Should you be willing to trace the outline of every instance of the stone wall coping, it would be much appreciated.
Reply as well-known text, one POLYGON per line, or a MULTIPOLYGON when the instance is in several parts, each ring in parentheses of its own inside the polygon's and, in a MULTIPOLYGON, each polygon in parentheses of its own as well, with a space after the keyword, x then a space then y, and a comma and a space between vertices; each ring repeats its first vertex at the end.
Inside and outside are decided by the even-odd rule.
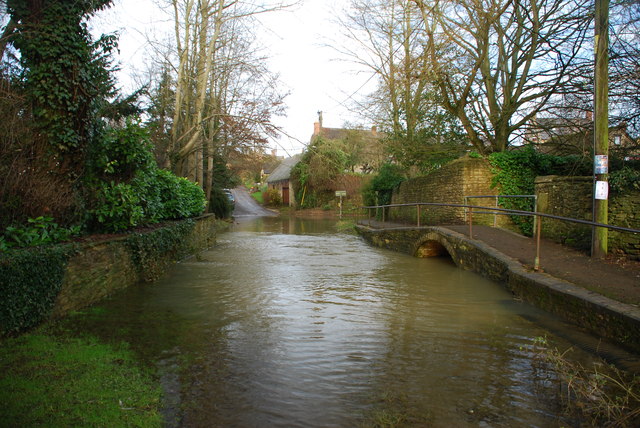
POLYGON ((568 176, 550 175, 548 176, 539 176, 535 178, 535 184, 551 183, 556 182, 593 182, 593 176, 568 176))

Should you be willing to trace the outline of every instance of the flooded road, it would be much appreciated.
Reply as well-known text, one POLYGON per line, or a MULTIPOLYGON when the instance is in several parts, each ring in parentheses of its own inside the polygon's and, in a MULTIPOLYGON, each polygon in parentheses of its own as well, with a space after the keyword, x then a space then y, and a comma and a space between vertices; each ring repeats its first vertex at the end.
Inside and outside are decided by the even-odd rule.
MULTIPOLYGON (((148 361, 159 368, 166 398, 165 411, 167 426, 204 427, 342 427, 375 426, 383 421, 402 421, 401 426, 562 426, 562 413, 541 381, 534 338, 546 336, 552 345, 566 350, 572 335, 560 323, 534 308, 516 301, 500 285, 459 269, 447 258, 420 259, 367 246, 359 237, 336 233, 333 221, 260 218, 234 225, 231 231, 221 235, 215 247, 175 266, 163 280, 129 289, 93 311, 83 328, 113 340, 125 340, 148 361)), ((571 358, 589 362, 591 355, 576 348, 571 358)))

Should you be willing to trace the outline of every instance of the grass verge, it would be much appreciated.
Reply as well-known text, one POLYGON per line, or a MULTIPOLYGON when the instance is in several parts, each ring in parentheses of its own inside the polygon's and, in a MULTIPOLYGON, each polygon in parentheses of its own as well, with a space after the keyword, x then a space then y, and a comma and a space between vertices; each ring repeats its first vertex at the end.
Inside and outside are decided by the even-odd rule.
POLYGON ((34 333, 2 340, 0 350, 0 411, 0 419, 9 426, 18 426, 155 427, 161 426, 162 422, 159 410, 161 392, 151 375, 136 362, 132 353, 124 345, 118 348, 100 343, 93 337, 77 338, 63 337, 39 331, 34 333))

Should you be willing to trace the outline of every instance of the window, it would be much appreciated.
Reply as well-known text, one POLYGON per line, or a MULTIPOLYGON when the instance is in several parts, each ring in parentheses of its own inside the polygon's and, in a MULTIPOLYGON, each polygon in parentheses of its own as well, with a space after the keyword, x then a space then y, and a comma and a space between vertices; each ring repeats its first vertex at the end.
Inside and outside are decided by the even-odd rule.
POLYGON ((621 136, 619 135, 615 135, 614 138, 614 144, 616 145, 620 145, 621 143, 621 136))

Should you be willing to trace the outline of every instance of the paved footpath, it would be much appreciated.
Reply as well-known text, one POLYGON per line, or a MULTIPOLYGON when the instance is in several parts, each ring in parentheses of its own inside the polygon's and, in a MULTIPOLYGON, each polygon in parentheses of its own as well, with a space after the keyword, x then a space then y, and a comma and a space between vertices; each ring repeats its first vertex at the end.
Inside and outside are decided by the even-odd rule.
MULTIPOLYGON (((612 259, 606 260, 597 260, 584 253, 547 240, 542 240, 540 250, 540 266, 542 272, 619 301, 637 306, 640 305, 640 262, 635 262, 620 263, 612 259)), ((497 250, 519 261, 527 267, 532 268, 534 264, 535 252, 535 239, 522 236, 512 232, 487 226, 474 226, 473 231, 474 239, 479 239, 497 250)), ((468 236, 468 226, 448 226, 447 228, 468 236)))

